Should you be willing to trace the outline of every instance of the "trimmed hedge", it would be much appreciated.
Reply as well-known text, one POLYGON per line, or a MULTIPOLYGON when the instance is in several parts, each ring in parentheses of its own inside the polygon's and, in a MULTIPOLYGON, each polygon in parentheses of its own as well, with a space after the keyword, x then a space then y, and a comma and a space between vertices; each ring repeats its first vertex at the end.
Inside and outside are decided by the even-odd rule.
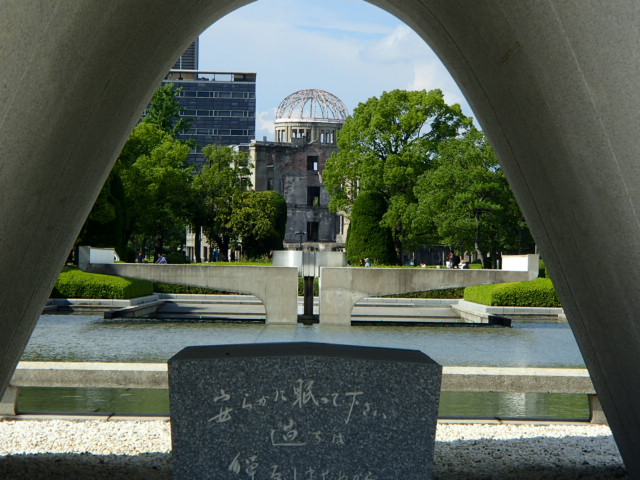
POLYGON ((92 298, 115 299, 127 299, 150 295, 153 293, 153 283, 145 280, 138 280, 99 274, 87 273, 77 269, 65 269, 60 274, 51 294, 51 298, 92 298))
POLYGON ((181 294, 224 294, 229 292, 225 292, 201 287, 158 282, 153 282, 153 291, 156 293, 181 294))
POLYGON ((464 299, 468 301, 490 306, 546 307, 562 307, 554 286, 549 278, 539 278, 531 281, 467 287, 464 292, 464 299))
POLYGON ((394 298, 413 298, 436 299, 458 299, 463 298, 464 288, 446 288, 448 289, 427 290, 429 291, 412 292, 390 295, 387 297, 394 298))

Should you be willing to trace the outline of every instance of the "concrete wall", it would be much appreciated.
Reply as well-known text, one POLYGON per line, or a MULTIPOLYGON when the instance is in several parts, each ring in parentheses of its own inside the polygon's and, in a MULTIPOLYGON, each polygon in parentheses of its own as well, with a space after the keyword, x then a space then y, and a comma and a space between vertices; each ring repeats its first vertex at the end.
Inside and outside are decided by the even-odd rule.
POLYGON ((265 305, 267 324, 297 324, 297 316, 298 269, 294 267, 227 266, 217 265, 166 265, 144 264, 92 264, 85 269, 90 272, 161 282, 172 283, 256 295, 265 305))
POLYGON ((321 324, 332 325, 350 325, 353 306, 361 299, 366 297, 397 294, 443 288, 452 288, 499 283, 525 281, 535 279, 538 274, 538 255, 531 255, 533 261, 528 264, 529 271, 518 271, 454 269, 392 268, 337 268, 321 267, 319 311, 321 324))
MULTIPOLYGON (((496 150, 556 286, 627 467, 633 477, 640 478, 640 342, 640 295, 640 250, 634 247, 640 235, 640 115, 639 8, 636 0, 618 0, 614 2, 486 0, 480 3, 457 0, 370 0, 408 23, 433 47, 458 82, 496 150), (624 257, 624 267, 612 259, 624 257)), ((214 21, 249 2, 242 0, 177 0, 159 3, 153 0, 95 2, 88 0, 14 0, 0 3, 0 258, 4 274, 0 278, 0 391, 6 387, 58 273, 122 145, 162 77, 191 41, 214 21)))

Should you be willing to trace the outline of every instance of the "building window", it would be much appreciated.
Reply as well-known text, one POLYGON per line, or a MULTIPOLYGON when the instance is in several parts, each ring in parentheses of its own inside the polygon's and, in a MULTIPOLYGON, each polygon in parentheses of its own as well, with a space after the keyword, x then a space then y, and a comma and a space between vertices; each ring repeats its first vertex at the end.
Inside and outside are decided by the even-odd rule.
POLYGON ((273 178, 268 178, 267 181, 267 189, 268 191, 272 191, 273 189, 273 178))
POLYGON ((318 241, 319 239, 319 222, 307 222, 307 241, 318 241))
POLYGON ((308 157, 307 155, 307 170, 312 171, 317 171, 318 169, 318 157, 314 155, 314 156, 309 155, 308 157))
POLYGON ((307 205, 309 206, 316 207, 320 207, 320 186, 313 186, 311 187, 307 187, 307 205))

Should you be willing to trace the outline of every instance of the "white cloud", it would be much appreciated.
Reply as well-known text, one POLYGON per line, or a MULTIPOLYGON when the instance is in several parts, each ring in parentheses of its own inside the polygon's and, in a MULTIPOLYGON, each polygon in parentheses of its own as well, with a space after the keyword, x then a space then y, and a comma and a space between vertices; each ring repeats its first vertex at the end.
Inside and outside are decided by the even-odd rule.
POLYGON ((259 140, 266 136, 268 140, 269 139, 273 139, 275 128, 274 123, 275 117, 275 113, 276 109, 275 108, 269 111, 265 111, 257 112, 256 117, 256 139, 259 140))
POLYGON ((251 71, 257 73, 257 99, 256 137, 260 139, 265 136, 272 138, 276 107, 288 95, 298 90, 309 88, 317 88, 329 91, 343 100, 350 111, 369 98, 397 88, 442 88, 449 103, 463 101, 462 96, 446 71, 432 51, 413 30, 391 15, 361 0, 260 0, 227 15, 203 33, 200 38, 200 69, 223 71, 251 71))
POLYGON ((368 47, 362 54, 364 60, 379 63, 398 63, 412 61, 417 57, 430 56, 434 55, 426 44, 411 28, 404 24, 397 26, 389 33, 382 38, 368 46, 368 47))

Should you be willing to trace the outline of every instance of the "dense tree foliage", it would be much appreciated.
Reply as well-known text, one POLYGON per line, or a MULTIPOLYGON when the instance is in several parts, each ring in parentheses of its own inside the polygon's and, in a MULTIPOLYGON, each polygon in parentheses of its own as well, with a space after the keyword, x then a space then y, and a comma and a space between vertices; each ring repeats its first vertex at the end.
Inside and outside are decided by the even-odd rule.
POLYGON ((233 148, 210 145, 203 149, 205 163, 194 179, 193 188, 201 199, 205 214, 203 219, 202 228, 208 239, 214 241, 219 248, 222 260, 227 261, 227 252, 231 246, 235 248, 239 240, 239 236, 234 223, 234 213, 240 208, 245 194, 251 189, 250 174, 250 165, 247 153, 235 151, 233 148))
POLYGON ((182 108, 177 96, 182 88, 175 88, 173 83, 169 83, 159 87, 155 93, 143 117, 142 122, 154 125, 159 129, 175 137, 177 135, 189 128, 189 121, 180 115, 182 108))
MULTIPOLYGON (((147 152, 137 151, 140 155, 127 168, 123 168, 120 174, 127 191, 132 232, 154 240, 154 249, 156 253, 163 253, 165 249, 164 243, 167 236, 179 234, 184 237, 183 225, 187 212, 189 191, 193 168, 187 164, 190 147, 150 123, 142 122, 134 130, 129 140, 135 145, 124 148, 128 151, 136 150, 136 146, 145 145, 147 152), (156 142, 148 142, 152 138, 156 142)), ((125 159, 129 162, 133 159, 125 159)))
POLYGON ((471 120, 463 115, 459 105, 447 106, 440 90, 424 91, 393 90, 358 105, 338 134, 338 145, 341 150, 330 158, 323 173, 323 179, 332 197, 329 207, 335 212, 342 211, 349 215, 360 192, 377 192, 387 200, 388 208, 382 220, 392 231, 397 251, 401 254, 403 242, 409 237, 406 211, 416 200, 413 189, 418 178, 428 169, 441 141, 461 135, 471 126, 471 120))
POLYGON ((374 264, 395 265, 398 260, 394 247, 391 230, 380 223, 387 208, 387 203, 383 195, 378 192, 363 192, 356 200, 352 209, 351 222, 348 233, 346 246, 348 259, 355 265, 361 259, 369 258, 374 264))
POLYGON ((274 250, 282 250, 287 218, 286 200, 282 195, 274 191, 264 191, 260 192, 250 191, 243 195, 241 202, 232 219, 232 225, 235 229, 236 233, 240 236, 244 255, 250 258, 255 258, 267 255, 274 250))
POLYGON ((120 176, 112 173, 108 178, 96 201, 92 210, 83 227, 76 243, 98 247, 108 247, 115 248, 119 256, 124 259, 127 255, 128 227, 128 220, 125 191, 120 176))
MULTIPOLYGON (((236 248, 242 241, 244 253, 249 256, 267 255, 271 250, 282 248, 286 221, 286 202, 282 196, 274 192, 252 192, 249 178, 250 170, 248 155, 229 147, 209 146, 203 150, 207 163, 200 169, 186 163, 192 144, 175 138, 188 125, 180 115, 179 90, 168 84, 160 87, 154 95, 141 121, 134 129, 121 152, 115 166, 98 198, 77 242, 94 246, 115 247, 121 257, 132 261, 137 249, 146 249, 151 241, 156 254, 167 250, 166 245, 177 247, 183 245, 186 225, 190 224, 197 233, 202 229, 210 240, 216 244, 224 261, 229 247, 236 248)), ((199 252, 199 236, 196 236, 196 251, 199 252)))
MULTIPOLYGON (((155 238, 154 242, 156 249, 163 249, 164 240, 169 236, 184 235, 176 223, 170 224, 169 218, 175 221, 182 207, 170 208, 171 212, 167 211, 172 198, 162 199, 162 191, 171 190, 168 179, 161 181, 158 177, 159 169, 154 165, 155 177, 148 189, 145 176, 152 175, 151 166, 154 162, 175 163, 177 155, 182 156, 185 148, 174 138, 175 134, 185 128, 185 122, 179 116, 180 105, 176 97, 179 91, 174 89, 172 85, 164 85, 157 90, 142 121, 133 131, 123 148, 75 244, 87 244, 95 246, 115 247, 121 258, 133 261, 133 248, 138 249, 147 245, 147 238, 155 238), (153 214, 162 219, 156 222, 168 221, 166 225, 151 226, 153 214), (167 162, 162 158, 164 150, 173 157, 172 161, 167 162), (158 206, 151 191, 147 190, 156 190, 158 200, 163 204, 163 208, 158 206), (132 241, 132 248, 126 249, 127 243, 132 241)), ((168 170, 164 172, 170 177, 172 171, 168 170)), ((177 178, 184 180, 182 173, 177 178)), ((160 170, 169 165, 159 166, 160 170)), ((185 166, 183 165, 177 169, 182 170, 185 166)))
POLYGON ((521 214, 502 170, 492 149, 481 131, 473 129, 462 137, 447 139, 441 143, 431 168, 420 177, 414 190, 418 202, 413 209, 413 232, 423 232, 424 240, 460 247, 464 251, 475 252, 486 267, 487 254, 491 253, 491 258, 496 259, 500 251, 513 247, 517 242, 516 237, 521 238, 519 229, 526 229, 521 214))

